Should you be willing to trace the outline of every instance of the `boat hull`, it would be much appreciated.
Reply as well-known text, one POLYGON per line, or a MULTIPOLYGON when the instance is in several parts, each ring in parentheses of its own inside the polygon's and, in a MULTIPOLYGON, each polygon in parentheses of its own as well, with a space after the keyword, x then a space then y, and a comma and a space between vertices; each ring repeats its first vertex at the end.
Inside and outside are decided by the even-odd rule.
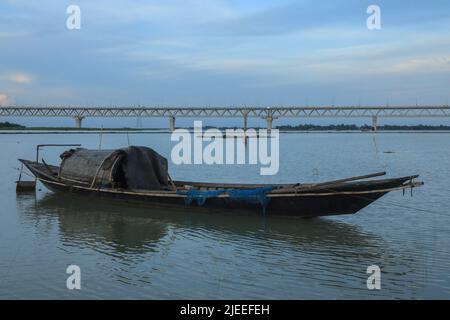
POLYGON ((41 164, 24 160, 22 161, 35 176, 51 191, 80 195, 90 199, 103 198, 125 202, 131 202, 148 206, 178 208, 184 210, 203 212, 212 212, 226 214, 264 214, 274 216, 288 216, 309 217, 350 214, 356 213, 384 195, 391 189, 401 186, 409 178, 389 179, 364 183, 348 184, 337 187, 332 190, 326 189, 316 191, 312 193, 286 194, 269 195, 270 200, 264 212, 259 203, 252 203, 245 201, 239 201, 225 197, 217 197, 209 198, 201 207, 194 201, 191 205, 186 205, 185 196, 171 192, 158 192, 154 191, 140 192, 127 190, 91 188, 74 184, 65 183, 51 176, 43 170, 41 164))
MULTIPOLYGON (((206 200, 205 204, 199 206, 195 203, 187 206, 183 197, 151 195, 110 190, 90 190, 85 188, 74 186, 70 186, 39 179, 50 190, 54 192, 61 192, 74 194, 92 198, 102 198, 118 201, 138 203, 152 206, 178 208, 191 211, 231 213, 244 214, 263 214, 262 205, 250 203, 243 201, 230 200, 229 198, 211 198, 206 200)), ((316 195, 276 197, 270 199, 264 214, 280 216, 291 216, 310 217, 332 215, 354 214, 384 195, 386 192, 369 193, 361 197, 356 197, 352 195, 316 195)))

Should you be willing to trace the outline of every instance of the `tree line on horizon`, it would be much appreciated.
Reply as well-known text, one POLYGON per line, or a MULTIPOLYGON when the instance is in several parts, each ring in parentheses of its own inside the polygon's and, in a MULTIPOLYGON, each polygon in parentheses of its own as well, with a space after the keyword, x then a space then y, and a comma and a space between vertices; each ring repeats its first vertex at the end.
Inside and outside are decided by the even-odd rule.
MULTIPOLYGON (((324 130, 337 131, 371 131, 372 127, 366 124, 362 125, 349 124, 327 125, 303 124, 297 125, 284 125, 276 126, 276 129, 284 131, 320 131, 324 130)), ((377 126, 377 131, 402 130, 424 130, 422 131, 431 130, 450 130, 450 125, 427 125, 419 124, 417 125, 383 125, 377 126)), ((27 127, 23 125, 13 123, 7 122, 0 122, 0 129, 55 129, 52 127, 27 127)), ((202 128, 205 130, 215 127, 210 126, 206 126, 202 128)), ((75 128, 67 127, 67 128, 62 127, 61 129, 69 129, 78 130, 75 128)), ((83 130, 96 129, 94 128, 83 128, 83 130)), ((134 128, 118 128, 116 129, 132 129, 134 128)), ((234 127, 234 129, 239 129, 239 127, 234 127)), ((221 128, 226 130, 226 127, 221 128)))

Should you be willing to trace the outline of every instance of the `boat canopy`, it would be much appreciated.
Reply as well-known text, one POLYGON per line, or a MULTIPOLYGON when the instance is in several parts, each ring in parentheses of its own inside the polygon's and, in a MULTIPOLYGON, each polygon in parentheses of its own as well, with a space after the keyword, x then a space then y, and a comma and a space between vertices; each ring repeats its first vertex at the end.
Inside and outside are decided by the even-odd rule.
POLYGON ((94 187, 110 187, 139 190, 169 190, 168 165, 167 159, 163 157, 152 149, 147 147, 137 146, 129 146, 131 147, 113 150, 90 150, 81 148, 69 150, 60 155, 62 160, 59 173, 59 177, 66 180, 77 182, 87 183, 94 187))

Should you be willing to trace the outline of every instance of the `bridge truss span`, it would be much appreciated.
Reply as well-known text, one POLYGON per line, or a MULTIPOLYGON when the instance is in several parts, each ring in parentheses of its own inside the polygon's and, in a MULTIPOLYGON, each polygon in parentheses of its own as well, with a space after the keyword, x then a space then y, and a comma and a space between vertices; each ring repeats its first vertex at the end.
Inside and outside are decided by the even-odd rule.
POLYGON ((243 118, 246 128, 247 118, 259 118, 266 119, 268 128, 272 128, 272 120, 282 118, 371 118, 376 125, 377 118, 443 118, 450 117, 450 106, 444 106, 334 106, 288 107, 174 107, 84 107, 58 106, 36 107, 26 106, 11 106, 7 107, 0 107, 0 117, 70 117, 75 119, 77 127, 81 127, 82 119, 89 117, 117 118, 126 117, 145 118, 149 117, 169 119, 171 129, 175 128, 175 118, 243 118))

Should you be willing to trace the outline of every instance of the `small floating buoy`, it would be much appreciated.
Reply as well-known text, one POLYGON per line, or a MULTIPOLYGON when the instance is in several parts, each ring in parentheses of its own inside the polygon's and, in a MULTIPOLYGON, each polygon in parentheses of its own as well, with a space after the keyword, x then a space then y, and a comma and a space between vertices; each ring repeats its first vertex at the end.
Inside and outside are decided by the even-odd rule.
POLYGON ((34 192, 36 187, 36 181, 16 181, 16 193, 34 192))

